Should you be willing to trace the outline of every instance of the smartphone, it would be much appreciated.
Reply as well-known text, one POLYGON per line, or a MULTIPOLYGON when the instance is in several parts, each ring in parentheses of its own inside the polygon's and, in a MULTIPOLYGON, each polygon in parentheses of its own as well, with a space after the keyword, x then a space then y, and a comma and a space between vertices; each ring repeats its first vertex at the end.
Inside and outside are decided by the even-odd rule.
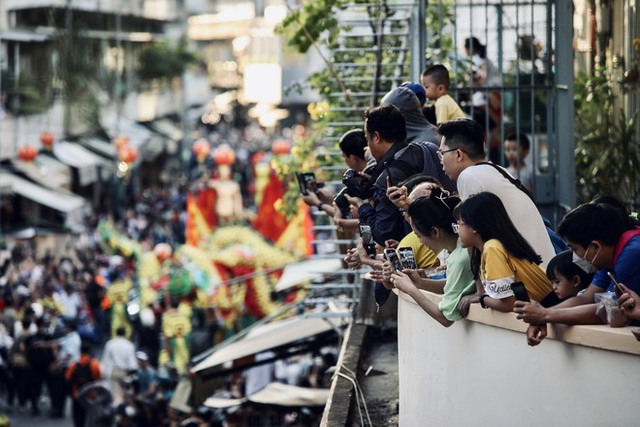
POLYGON ((411 247, 399 247, 397 251, 403 269, 409 269, 416 270, 417 266, 413 250, 411 247))
POLYGON ((611 272, 607 272, 607 274, 613 283, 614 285, 614 290, 617 297, 619 298, 624 292, 620 285, 611 272))
POLYGON ((296 175, 300 191, 303 194, 307 194, 309 191, 314 192, 318 189, 319 186, 314 172, 297 172, 296 175))
POLYGON ((364 248, 367 253, 371 258, 375 257, 376 253, 375 246, 375 242, 373 238, 372 231, 370 225, 362 222, 359 226, 359 232, 362 239, 364 248))
POLYGON ((394 271, 401 271, 403 268, 402 263, 401 265, 400 259, 396 250, 392 248, 385 248, 384 251, 384 255, 386 259, 390 261, 391 264, 394 271))
POLYGON ((521 282, 515 282, 511 284, 511 288, 514 293, 515 299, 518 301, 530 302, 530 299, 525 287, 523 283, 521 282))

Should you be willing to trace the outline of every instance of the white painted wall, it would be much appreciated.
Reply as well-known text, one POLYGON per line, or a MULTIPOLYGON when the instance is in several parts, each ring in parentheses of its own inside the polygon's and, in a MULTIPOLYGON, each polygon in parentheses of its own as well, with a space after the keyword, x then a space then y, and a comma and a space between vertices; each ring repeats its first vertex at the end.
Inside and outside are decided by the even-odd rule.
MULTIPOLYGON (((524 333, 510 328, 524 330, 524 324, 512 314, 497 313, 473 307, 470 316, 478 321, 459 321, 449 328, 444 328, 426 314, 405 296, 399 299, 398 324, 400 426, 581 426, 640 426, 640 414, 635 406, 640 387, 640 357, 636 354, 583 346, 547 338, 539 347, 528 347, 524 333)), ((640 352, 640 344, 631 335, 630 328, 612 329, 607 326, 558 328, 556 334, 566 340, 594 345, 600 342, 629 351, 640 352)))

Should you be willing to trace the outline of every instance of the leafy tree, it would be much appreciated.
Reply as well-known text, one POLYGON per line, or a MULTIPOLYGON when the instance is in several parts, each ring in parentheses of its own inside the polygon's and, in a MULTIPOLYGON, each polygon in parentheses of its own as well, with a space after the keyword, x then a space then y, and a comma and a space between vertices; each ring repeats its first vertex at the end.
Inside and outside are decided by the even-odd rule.
POLYGON ((629 117, 622 108, 617 107, 617 84, 610 70, 600 68, 591 77, 581 72, 576 81, 574 87, 576 159, 576 172, 578 201, 582 203, 588 201, 597 195, 612 195, 629 204, 637 208, 638 201, 640 174, 640 150, 638 146, 637 121, 638 113, 634 111, 629 117))
POLYGON ((173 47, 163 42, 153 44, 143 50, 140 56, 140 63, 137 71, 140 79, 144 81, 157 80, 169 80, 181 76, 188 66, 196 62, 197 58, 194 54, 187 49, 185 43, 181 42, 179 46, 173 47))

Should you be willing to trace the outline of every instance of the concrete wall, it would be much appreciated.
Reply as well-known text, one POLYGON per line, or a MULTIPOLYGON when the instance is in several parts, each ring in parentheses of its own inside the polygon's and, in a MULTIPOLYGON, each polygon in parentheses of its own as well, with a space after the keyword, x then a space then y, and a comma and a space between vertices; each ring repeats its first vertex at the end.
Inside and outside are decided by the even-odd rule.
MULTIPOLYGON (((640 417, 634 408, 640 387, 640 343, 635 340, 629 328, 613 329, 605 325, 550 328, 551 337, 534 349, 526 345, 525 324, 510 313, 499 313, 473 305, 468 319, 458 322, 446 329, 431 318, 406 295, 402 294, 399 299, 398 327, 400 426, 555 426, 630 426, 640 424, 640 417)), ((436 295, 428 294, 435 302, 440 298, 436 295)))

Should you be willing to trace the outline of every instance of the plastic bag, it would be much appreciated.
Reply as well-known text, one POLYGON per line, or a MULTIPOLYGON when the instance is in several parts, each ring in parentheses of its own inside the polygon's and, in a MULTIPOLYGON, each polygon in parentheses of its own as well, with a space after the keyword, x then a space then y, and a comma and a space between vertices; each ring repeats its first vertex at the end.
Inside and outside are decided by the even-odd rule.
POLYGON ((629 320, 620 308, 615 294, 610 292, 604 292, 594 294, 596 306, 596 313, 601 319, 612 327, 623 327, 627 325, 629 320))

